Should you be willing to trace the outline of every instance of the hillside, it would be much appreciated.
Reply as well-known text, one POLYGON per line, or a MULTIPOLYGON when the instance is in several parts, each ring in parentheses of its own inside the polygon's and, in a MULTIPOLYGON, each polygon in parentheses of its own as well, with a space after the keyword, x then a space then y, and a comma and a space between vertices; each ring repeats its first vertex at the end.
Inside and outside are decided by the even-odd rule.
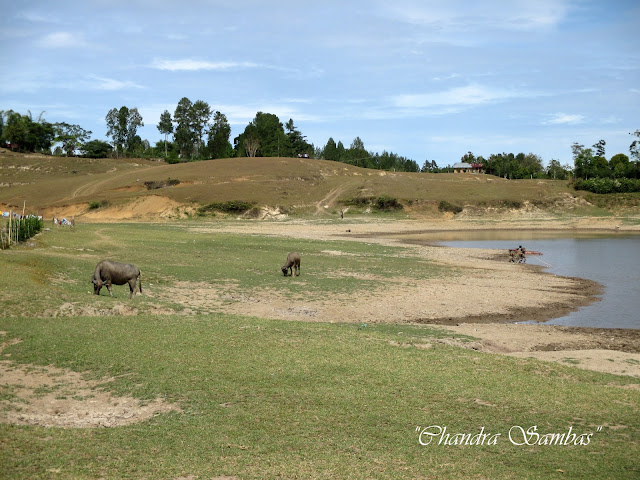
POLYGON ((197 207, 211 203, 238 200, 253 203, 258 207, 298 214, 334 213, 348 200, 366 197, 390 196, 397 199, 409 214, 441 215, 437 208, 441 200, 465 208, 464 213, 468 215, 503 212, 516 209, 542 210, 560 213, 569 210, 592 208, 581 193, 571 190, 564 181, 540 180, 508 180, 488 175, 400 173, 365 169, 331 161, 291 158, 233 158, 170 165, 163 162, 139 159, 94 159, 64 158, 30 154, 18 154, 1 149, 0 154, 0 207, 4 210, 22 208, 25 201, 29 211, 38 212, 46 217, 68 215, 82 216, 87 219, 129 218, 143 216, 166 216, 195 211, 197 207), (144 183, 168 184, 176 185, 150 189, 144 183))

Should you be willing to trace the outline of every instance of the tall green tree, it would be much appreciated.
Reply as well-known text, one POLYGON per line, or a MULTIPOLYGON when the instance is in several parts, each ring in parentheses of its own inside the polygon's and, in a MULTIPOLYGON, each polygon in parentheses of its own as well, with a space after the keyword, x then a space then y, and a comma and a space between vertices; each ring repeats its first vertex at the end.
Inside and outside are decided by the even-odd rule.
POLYGON ((547 167, 546 172, 547 176, 555 180, 565 180, 569 177, 570 173, 570 167, 561 165, 560 161, 556 159, 552 159, 547 167))
POLYGON ((125 152, 132 152, 136 146, 137 142, 137 128, 144 126, 143 119, 137 108, 130 109, 123 105, 120 109, 113 108, 107 113, 106 122, 108 130, 106 135, 112 138, 117 155, 119 156, 125 152))
POLYGON ((208 141, 207 145, 211 158, 227 158, 232 156, 233 150, 229 140, 231 132, 231 128, 225 115, 218 111, 216 111, 213 117, 213 122, 208 132, 208 141))
POLYGON ((630 155, 633 160, 633 164, 631 169, 629 170, 628 177, 640 178, 640 130, 636 130, 632 135, 636 137, 636 138, 631 144, 629 148, 630 152, 630 155))
POLYGON ((346 162, 353 165, 366 166, 368 162, 372 156, 365 148, 363 141, 362 141, 358 135, 352 142, 349 149, 346 151, 346 155, 343 157, 346 162))
POLYGON ((180 151, 180 156, 192 158, 200 156, 203 142, 203 136, 211 116, 211 110, 208 104, 202 100, 198 100, 194 103, 185 96, 179 101, 174 114, 174 120, 176 124, 176 129, 174 138, 180 151))
POLYGON ((134 108, 129 111, 129 116, 127 126, 127 140, 126 144, 128 152, 132 152, 140 142, 140 138, 137 134, 137 129, 144 125, 142 117, 139 113, 137 108, 134 108))
POLYGON ((234 147, 238 156, 251 156, 252 152, 255 156, 268 157, 273 157, 282 155, 286 151, 287 145, 287 138, 284 131, 284 127, 276 115, 268 113, 258 112, 255 117, 244 130, 244 132, 234 139, 234 147), (247 151, 247 146, 252 146, 251 150, 258 145, 254 151, 247 151))
POLYGON ((592 149, 588 148, 583 148, 576 150, 574 157, 574 170, 577 178, 584 178, 585 180, 596 176, 596 167, 592 149))
POLYGON ((346 155, 346 151, 347 151, 343 143, 339 140, 336 146, 336 154, 338 158, 339 161, 345 161, 346 155))
POLYGON ((477 163, 475 155, 471 152, 470 151, 461 157, 461 162, 470 164, 477 163))
POLYGON ((289 121, 285 124, 286 134, 288 141, 288 151, 285 153, 289 156, 296 156, 301 154, 305 154, 311 155, 313 152, 313 146, 305 140, 306 137, 295 127, 293 119, 289 119, 289 121))
POLYGON ((327 160, 336 161, 340 160, 336 143, 332 137, 330 137, 327 142, 323 150, 322 157, 327 160))
POLYGON ((614 178, 620 178, 627 177, 630 172, 630 164, 628 156, 624 154, 620 153, 612 157, 609 162, 609 167, 614 178))
POLYGON ((198 99, 192 106, 189 112, 190 123, 195 139, 195 156, 199 158, 202 144, 203 144, 203 134, 207 126, 211 116, 211 109, 207 102, 198 99))
POLYGON ((191 157, 194 150, 194 143, 195 139, 191 127, 190 112, 193 104, 187 97, 183 97, 178 103, 174 115, 174 120, 176 124, 174 139, 177 145, 181 156, 191 157))
POLYGON ((164 141, 165 159, 167 156, 167 139, 168 135, 173 134, 174 128, 171 115, 169 111, 165 110, 160 116, 160 120, 157 126, 158 129, 161 134, 164 134, 164 141))
POLYGON ((92 132, 84 129, 78 125, 69 124, 65 122, 55 123, 55 130, 56 136, 54 140, 62 144, 62 148, 68 157, 73 156, 78 149, 82 149, 84 144, 89 141, 92 132))

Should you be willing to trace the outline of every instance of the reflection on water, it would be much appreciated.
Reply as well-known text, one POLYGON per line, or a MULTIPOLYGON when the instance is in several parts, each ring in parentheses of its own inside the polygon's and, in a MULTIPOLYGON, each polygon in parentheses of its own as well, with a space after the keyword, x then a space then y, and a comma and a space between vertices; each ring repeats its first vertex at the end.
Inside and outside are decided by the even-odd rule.
POLYGON ((527 257, 527 263, 547 266, 548 271, 559 275, 586 278, 597 281, 605 287, 601 301, 582 308, 566 316, 550 320, 549 324, 576 326, 640 329, 640 235, 616 234, 572 234, 572 232, 493 231, 467 232, 432 233, 418 237, 452 247, 501 249, 505 250, 522 245, 529 250, 542 252, 544 256, 538 257, 531 255, 527 257))

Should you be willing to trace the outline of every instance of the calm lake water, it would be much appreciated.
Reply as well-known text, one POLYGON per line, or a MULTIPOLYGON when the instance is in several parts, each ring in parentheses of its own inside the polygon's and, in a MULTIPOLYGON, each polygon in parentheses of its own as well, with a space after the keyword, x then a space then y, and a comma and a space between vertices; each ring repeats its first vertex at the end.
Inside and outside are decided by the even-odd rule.
POLYGON ((527 250, 543 252, 542 256, 527 255, 527 263, 547 267, 547 271, 559 275, 586 278, 599 282, 605 289, 600 301, 580 309, 566 316, 550 320, 547 324, 573 326, 640 329, 640 235, 614 234, 609 235, 587 234, 583 235, 570 232, 543 232, 513 231, 507 232, 484 231, 480 232, 450 232, 429 234, 428 238, 438 244, 456 247, 501 249, 505 250, 523 245, 527 250))

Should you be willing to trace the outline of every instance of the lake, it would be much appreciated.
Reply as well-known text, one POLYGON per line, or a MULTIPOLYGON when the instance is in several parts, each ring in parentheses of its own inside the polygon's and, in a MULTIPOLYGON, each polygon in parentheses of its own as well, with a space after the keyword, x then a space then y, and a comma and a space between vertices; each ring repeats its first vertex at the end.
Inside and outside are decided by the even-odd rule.
MULTIPOLYGON (((628 234, 580 234, 572 232, 514 231, 466 231, 430 233, 424 237, 437 244, 454 247, 500 249, 505 250, 523 245, 527 250, 543 252, 543 256, 527 255, 527 263, 546 267, 547 271, 559 275, 586 278, 599 282, 604 288, 601 300, 562 317, 556 318, 546 323, 556 325, 608 328, 627 328, 640 329, 640 235, 628 234)), ((522 323, 529 323, 524 317, 522 323)))

